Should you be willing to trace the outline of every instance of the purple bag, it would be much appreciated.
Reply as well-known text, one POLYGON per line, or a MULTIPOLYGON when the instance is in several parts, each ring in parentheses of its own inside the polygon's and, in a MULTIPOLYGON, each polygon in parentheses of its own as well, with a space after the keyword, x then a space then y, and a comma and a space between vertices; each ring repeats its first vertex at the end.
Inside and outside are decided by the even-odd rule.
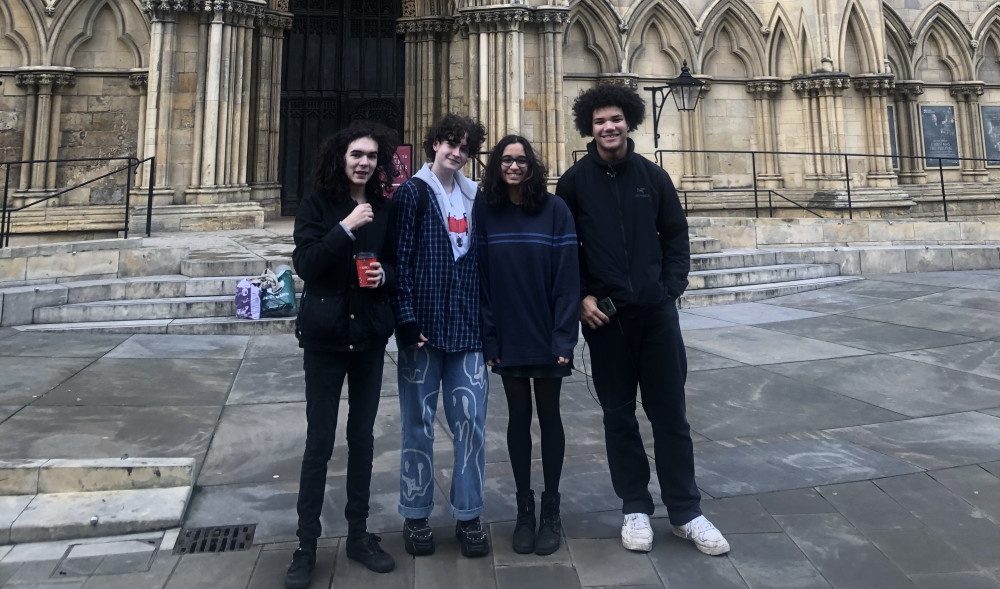
POLYGON ((237 284, 235 298, 236 314, 238 318, 255 319, 260 319, 260 288, 245 278, 237 284))

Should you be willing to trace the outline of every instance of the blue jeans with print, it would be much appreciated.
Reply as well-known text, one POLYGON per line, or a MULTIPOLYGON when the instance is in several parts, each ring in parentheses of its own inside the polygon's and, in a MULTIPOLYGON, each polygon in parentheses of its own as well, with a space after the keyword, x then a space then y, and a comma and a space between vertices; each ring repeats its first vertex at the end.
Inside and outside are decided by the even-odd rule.
POLYGON ((405 348, 398 352, 398 376, 402 434, 399 513, 409 519, 428 518, 433 510, 434 478, 433 453, 435 416, 440 390, 444 392, 443 404, 446 418, 454 438, 454 467, 450 493, 451 513, 458 520, 469 520, 479 516, 482 510, 485 475, 484 433, 487 403, 488 379, 481 351, 446 352, 426 345, 419 349, 405 348))

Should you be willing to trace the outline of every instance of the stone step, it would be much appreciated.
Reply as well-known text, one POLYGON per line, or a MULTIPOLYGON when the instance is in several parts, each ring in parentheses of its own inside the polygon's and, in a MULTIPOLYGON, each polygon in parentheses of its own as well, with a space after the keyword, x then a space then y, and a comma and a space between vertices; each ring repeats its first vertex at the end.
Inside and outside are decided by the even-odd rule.
POLYGON ((73 323, 84 322, 213 317, 231 315, 235 317, 235 304, 233 295, 221 295, 219 296, 187 297, 178 297, 151 299, 105 300, 37 308, 33 314, 33 323, 73 323))
POLYGON ((67 332, 90 333, 208 335, 257 335, 294 333, 295 318, 271 318, 255 320, 241 319, 231 316, 170 319, 136 320, 34 324, 12 326, 15 330, 25 332, 43 332, 54 333, 67 332))
POLYGON ((832 276, 830 277, 761 284, 704 289, 686 292, 679 301, 679 308, 689 308, 757 301, 842 284, 864 279, 859 276, 832 276))
POLYGON ((690 251, 692 255, 699 254, 705 254, 721 252, 721 243, 718 239, 707 237, 690 236, 690 251))
POLYGON ((691 272, 689 278, 688 292, 696 290, 793 281, 838 276, 840 273, 838 264, 778 264, 776 265, 729 269, 708 270, 691 272))
POLYGON ((777 257, 775 251, 761 250, 727 250, 722 252, 694 255, 691 256, 691 272, 712 270, 768 266, 777 264, 777 257))
POLYGON ((195 254, 181 261, 181 274, 191 277, 246 276, 246 277, 260 275, 268 267, 275 269, 282 264, 292 266, 291 259, 286 257, 267 258, 238 256, 195 254))
MULTIPOLYGON (((68 282, 60 283, 60 286, 67 289, 67 304, 113 300, 174 298, 181 297, 228 296, 235 295, 236 285, 245 276, 218 276, 192 277, 176 274, 174 275, 148 276, 129 278, 121 278, 68 282)), ((298 276, 294 276, 296 292, 302 292, 304 283, 298 276)))

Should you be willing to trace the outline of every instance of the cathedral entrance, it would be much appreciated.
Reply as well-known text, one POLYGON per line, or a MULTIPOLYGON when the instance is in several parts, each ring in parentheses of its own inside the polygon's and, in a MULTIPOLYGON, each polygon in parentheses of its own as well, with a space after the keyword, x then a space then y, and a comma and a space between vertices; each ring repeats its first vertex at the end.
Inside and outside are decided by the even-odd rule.
POLYGON ((396 21, 402 14, 400 0, 290 0, 290 10, 294 15, 293 28, 285 33, 283 57, 280 120, 279 180, 282 184, 281 211, 283 215, 294 215, 300 199, 311 190, 311 175, 314 155, 322 139, 356 119, 376 120, 402 133, 404 94, 404 37, 395 33, 396 21))

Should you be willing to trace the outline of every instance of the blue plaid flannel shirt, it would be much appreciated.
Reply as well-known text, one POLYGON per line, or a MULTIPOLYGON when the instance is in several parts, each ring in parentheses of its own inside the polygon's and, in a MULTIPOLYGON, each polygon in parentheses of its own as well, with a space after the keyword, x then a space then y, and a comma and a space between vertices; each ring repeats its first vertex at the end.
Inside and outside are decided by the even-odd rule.
POLYGON ((469 237, 471 241, 468 253, 457 260, 454 259, 449 235, 442 221, 443 214, 432 190, 428 185, 428 206, 418 229, 416 218, 419 195, 417 186, 409 179, 394 192, 397 227, 397 274, 398 286, 393 302, 396 319, 398 340, 403 325, 415 323, 418 329, 428 340, 428 345, 447 352, 482 350, 476 232, 470 215, 469 237))

